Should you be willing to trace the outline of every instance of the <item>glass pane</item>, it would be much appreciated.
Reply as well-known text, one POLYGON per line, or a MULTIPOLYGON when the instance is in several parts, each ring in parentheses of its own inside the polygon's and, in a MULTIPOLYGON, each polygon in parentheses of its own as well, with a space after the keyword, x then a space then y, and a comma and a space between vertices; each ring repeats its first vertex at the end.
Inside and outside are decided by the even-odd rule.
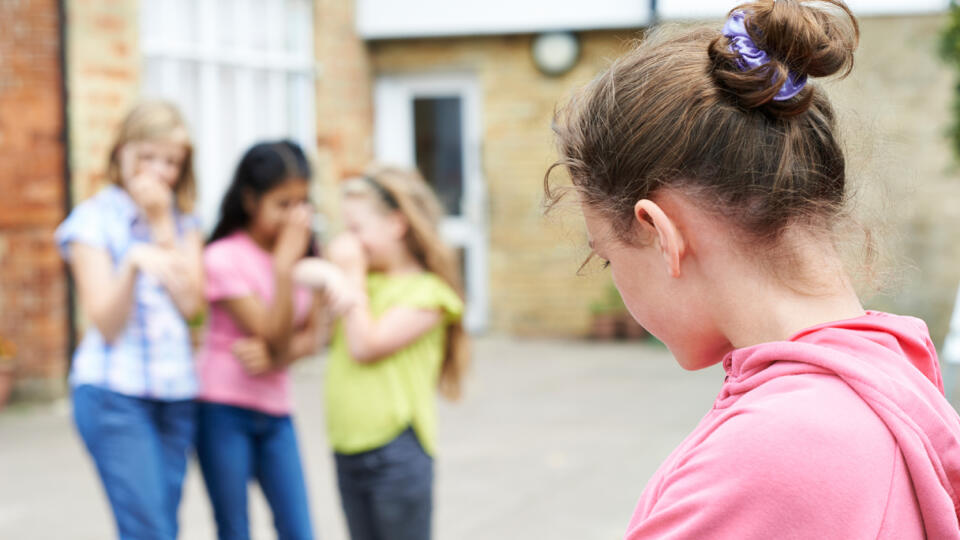
POLYGON ((258 53, 268 52, 268 42, 269 38, 268 34, 276 31, 275 27, 271 29, 269 23, 273 22, 268 17, 267 9, 269 1, 258 0, 250 4, 239 6, 248 10, 248 17, 250 17, 248 35, 243 37, 244 44, 242 48, 258 53))
POLYGON ((448 214, 457 215, 461 214, 461 201, 463 193, 463 145, 461 129, 461 97, 414 98, 414 135, 416 163, 418 168, 436 192, 448 214))

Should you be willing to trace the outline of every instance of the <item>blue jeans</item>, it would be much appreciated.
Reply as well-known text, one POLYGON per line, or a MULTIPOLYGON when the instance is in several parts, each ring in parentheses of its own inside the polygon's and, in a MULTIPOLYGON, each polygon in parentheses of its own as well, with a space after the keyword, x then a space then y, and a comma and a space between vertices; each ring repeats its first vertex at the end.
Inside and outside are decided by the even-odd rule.
POLYGON ((352 540, 430 540, 431 534, 433 472, 433 460, 423 449, 413 430, 409 428, 394 440, 382 447, 366 452, 351 455, 335 454, 338 482, 343 507, 352 540))
POLYGON ((74 417, 78 430, 96 465, 115 517, 119 536, 123 540, 174 540, 178 531, 177 516, 188 453, 195 435, 195 403, 191 401, 161 401, 128 396, 95 386, 81 385, 73 390, 74 417))
POLYGON ((271 508, 279 540, 310 540, 313 536, 307 495, 294 426, 290 416, 274 416, 249 409, 199 401, 197 454, 212 505, 220 540, 249 540, 249 528, 247 498, 249 481, 255 477, 271 508))

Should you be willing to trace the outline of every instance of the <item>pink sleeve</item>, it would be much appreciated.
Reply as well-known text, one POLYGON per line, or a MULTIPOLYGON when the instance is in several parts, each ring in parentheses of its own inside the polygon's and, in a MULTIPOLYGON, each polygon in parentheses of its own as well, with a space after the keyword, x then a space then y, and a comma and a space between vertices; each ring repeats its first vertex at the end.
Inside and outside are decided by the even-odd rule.
POLYGON ((236 249, 231 249, 231 245, 225 243, 208 247, 204 252, 205 292, 206 299, 211 302, 227 299, 244 297, 253 294, 253 289, 240 270, 242 257, 242 253, 238 253, 236 249))
POLYGON ((631 522, 626 536, 627 540, 680 539, 857 538, 882 523, 896 449, 887 434, 886 441, 868 433, 864 441, 850 440, 858 434, 823 428, 808 417, 798 421, 789 411, 782 415, 749 411, 733 416, 721 424, 690 452, 680 458, 675 469, 667 473, 649 510, 638 512, 631 522))

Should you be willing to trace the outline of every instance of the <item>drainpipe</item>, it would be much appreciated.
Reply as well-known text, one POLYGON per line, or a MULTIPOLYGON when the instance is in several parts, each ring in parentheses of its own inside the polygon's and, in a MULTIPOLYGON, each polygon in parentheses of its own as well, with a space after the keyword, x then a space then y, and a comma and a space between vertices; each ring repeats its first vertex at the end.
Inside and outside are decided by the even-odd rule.
POLYGON ((649 0, 650 16, 650 22, 649 26, 652 28, 659 24, 658 0, 649 0))
MULTIPOLYGON (((61 74, 60 85, 61 113, 61 132, 60 139, 64 153, 62 175, 64 190, 63 207, 67 215, 73 207, 71 179, 69 125, 68 102, 68 91, 67 80, 68 76, 67 63, 67 13, 66 0, 59 0, 57 4, 58 14, 58 29, 60 45, 59 52, 59 61, 61 74)), ((71 363, 72 353, 77 344, 77 337, 75 314, 76 310, 75 301, 75 286, 70 272, 64 271, 64 278, 67 284, 67 295, 66 299, 67 309, 67 323, 68 341, 67 362, 71 363)))

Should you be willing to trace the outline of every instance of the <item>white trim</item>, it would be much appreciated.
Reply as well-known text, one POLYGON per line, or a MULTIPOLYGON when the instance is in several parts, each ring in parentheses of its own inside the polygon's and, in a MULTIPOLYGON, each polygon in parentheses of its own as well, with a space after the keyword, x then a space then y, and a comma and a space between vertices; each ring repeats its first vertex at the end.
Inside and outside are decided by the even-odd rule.
POLYGON ((464 319, 466 328, 472 332, 482 332, 488 327, 489 311, 489 244, 487 220, 487 189, 481 166, 482 124, 481 112, 482 96, 476 77, 467 73, 445 73, 413 75, 384 75, 377 78, 374 90, 375 118, 374 143, 376 160, 411 167, 416 163, 413 136, 413 98, 455 96, 461 98, 464 187, 460 215, 446 217, 441 226, 441 232, 448 243, 465 250, 465 273, 467 309, 464 319))
POLYGON ((311 0, 141 0, 141 46, 146 76, 143 92, 148 96, 169 99, 179 105, 194 131, 195 165, 199 178, 198 212, 208 228, 213 225, 221 196, 228 184, 240 153, 257 140, 287 137, 296 140, 308 151, 315 149, 315 67, 313 39, 313 9, 311 0))
MULTIPOLYGON (((649 0, 503 0, 487 0, 480 2, 464 0, 356 0, 356 27, 358 35, 367 40, 516 34, 570 31, 636 29, 648 26, 652 20, 649 0)), ((949 0, 848 0, 847 4, 858 17, 927 15, 945 13, 949 8, 949 0)), ((657 16, 660 21, 715 20, 723 17, 744 0, 657 0, 657 16)))
POLYGON ((208 63, 215 63, 236 67, 267 70, 312 72, 315 63, 312 58, 306 58, 296 55, 276 53, 252 52, 246 52, 226 50, 205 50, 184 44, 173 44, 160 41, 142 43, 143 51, 149 51, 150 56, 208 63))
POLYGON ((486 0, 482 2, 466 0, 356 0, 356 26, 358 34, 365 39, 372 39, 506 34, 572 30, 631 28, 646 26, 650 21, 649 0, 591 0, 588 4, 581 0, 486 0))
MULTIPOLYGON (((946 12, 949 7, 949 0, 847 0, 847 5, 857 17, 926 15, 946 12)), ((658 14, 661 20, 698 20, 723 18, 731 9, 744 2, 741 0, 658 0, 658 14)))

